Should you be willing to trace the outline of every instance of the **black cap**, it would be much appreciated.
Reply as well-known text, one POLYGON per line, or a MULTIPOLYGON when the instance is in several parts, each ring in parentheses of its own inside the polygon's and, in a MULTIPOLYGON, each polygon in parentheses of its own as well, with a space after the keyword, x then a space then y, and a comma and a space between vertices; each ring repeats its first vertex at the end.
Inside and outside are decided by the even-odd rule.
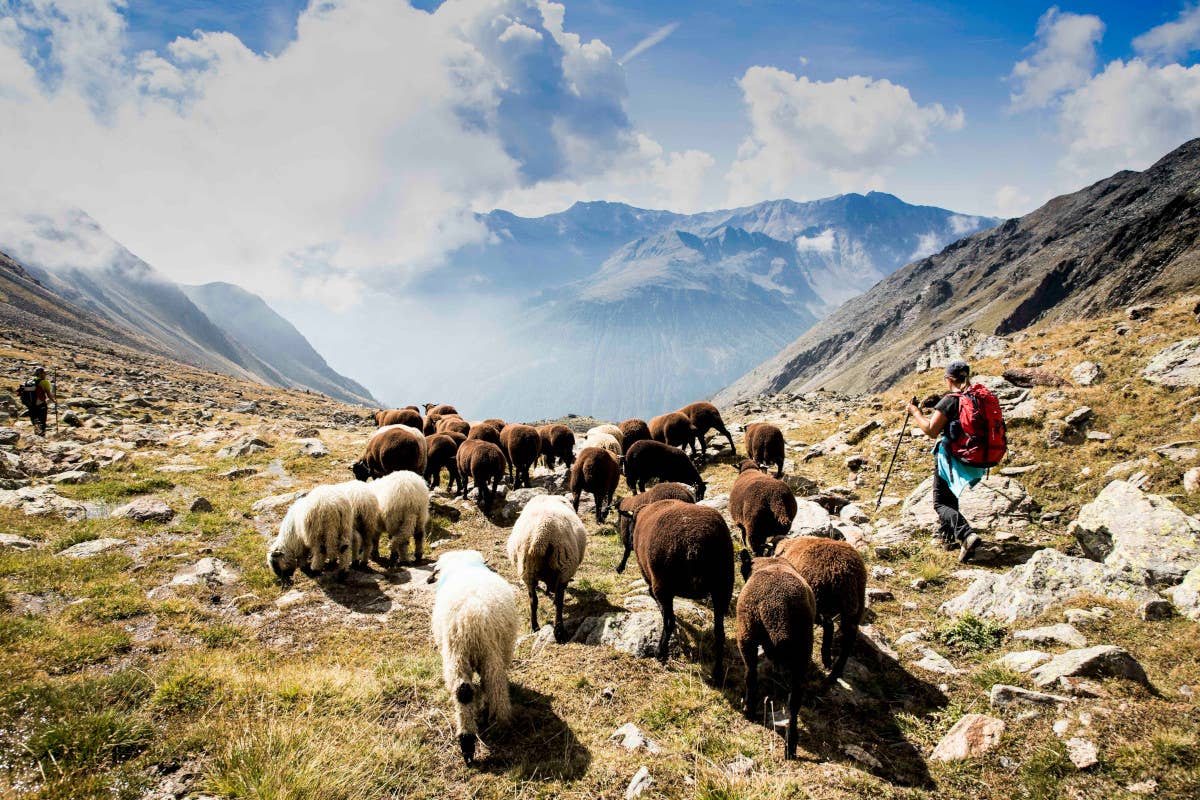
POLYGON ((970 375, 970 366, 965 362, 960 360, 956 360, 949 363, 945 368, 945 376, 960 381, 964 380, 970 375))

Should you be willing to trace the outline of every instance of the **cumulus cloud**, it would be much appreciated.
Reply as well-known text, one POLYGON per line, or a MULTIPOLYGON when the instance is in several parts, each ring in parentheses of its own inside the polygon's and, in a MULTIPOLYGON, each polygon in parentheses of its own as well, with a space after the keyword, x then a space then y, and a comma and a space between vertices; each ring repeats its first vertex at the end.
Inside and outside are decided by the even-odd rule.
POLYGON ((159 50, 131 54, 124 21, 125 0, 30 0, 0 5, 0 162, 8 187, 0 213, 10 217, 32 206, 70 206, 87 210, 118 240, 179 281, 229 279, 270 294, 323 295, 344 306, 362 283, 353 274, 383 266, 396 276, 433 266, 445 251, 483 236, 471 207, 512 192, 552 192, 557 185, 591 186, 661 176, 671 185, 665 196, 683 198, 712 160, 702 153, 667 153, 636 130, 627 115, 624 72, 606 44, 567 31, 563 5, 535 0, 447 0, 432 14, 392 0, 330 0, 312 4, 298 17, 295 39, 273 55, 257 54, 228 32, 198 31, 159 50), (297 267, 320 259, 325 277, 297 267), (342 276, 337 292, 329 275, 342 276))
POLYGON ((1132 43, 1135 51, 1147 59, 1166 61, 1180 58, 1200 48, 1200 3, 1184 7, 1176 20, 1155 27, 1135 38, 1132 43))
POLYGON ((1016 89, 1011 95, 1011 105, 1014 110, 1023 110, 1045 106, 1062 94, 1086 83, 1091 76, 1096 64, 1096 46, 1103 36, 1104 25, 1098 16, 1062 12, 1056 7, 1050 7, 1038 21, 1036 36, 1031 57, 1018 62, 1013 68, 1009 79, 1016 84, 1016 89))
POLYGON ((798 251, 803 252, 810 251, 828 255, 834 251, 836 244, 836 232, 830 227, 813 236, 799 236, 795 238, 795 246, 798 251))
POLYGON ((965 124, 962 110, 948 111, 940 104, 919 105, 905 86, 857 75, 821 83, 772 67, 751 67, 739 81, 753 131, 739 148, 738 156, 727 176, 730 184, 730 203, 737 204, 754 201, 766 194, 777 196, 792 192, 806 194, 829 187, 842 191, 881 187, 887 169, 931 148, 931 137, 937 130, 957 130, 965 124), (806 180, 808 192, 796 184, 806 180))

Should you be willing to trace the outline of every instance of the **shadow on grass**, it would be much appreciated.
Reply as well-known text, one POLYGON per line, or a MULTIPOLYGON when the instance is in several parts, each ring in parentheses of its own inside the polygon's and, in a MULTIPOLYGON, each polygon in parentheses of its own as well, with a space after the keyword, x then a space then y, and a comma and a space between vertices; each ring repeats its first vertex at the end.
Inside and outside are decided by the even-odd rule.
POLYGON ((343 583, 325 577, 317 583, 319 587, 329 599, 350 611, 367 614, 384 614, 392 609, 392 599, 379 587, 382 580, 393 584, 409 582, 408 571, 390 574, 386 574, 373 571, 367 572, 351 570, 343 583))
POLYGON ((584 776, 592 759, 591 754, 563 719, 552 709, 550 697, 524 686, 511 685, 513 716, 509 726, 497 726, 483 732, 481 737, 489 749, 488 756, 477 764, 481 771, 493 774, 505 773, 512 778, 523 780, 540 779, 575 780, 584 776))

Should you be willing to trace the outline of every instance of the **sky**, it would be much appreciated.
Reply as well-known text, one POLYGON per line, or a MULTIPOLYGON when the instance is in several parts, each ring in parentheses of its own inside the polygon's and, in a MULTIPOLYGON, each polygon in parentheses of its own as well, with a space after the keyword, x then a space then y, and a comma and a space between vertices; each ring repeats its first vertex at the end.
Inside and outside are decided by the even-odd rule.
POLYGON ((605 199, 688 212, 785 197, 807 200, 844 192, 878 190, 964 213, 1014 216, 1120 169, 1142 169, 1200 130, 1200 9, 1195 2, 1092 2, 1055 6, 1042 2, 627 2, 623 0, 450 0, 444 3, 361 0, 194 2, 186 0, 0 0, 0 172, 7 180, 0 206, 0 240, 19 238, 25 214, 81 207, 123 245, 182 283, 229 279, 272 299, 314 301, 345 311, 385 274, 400 288, 410 275, 436 269, 445 252, 487 236, 472 213, 499 207, 532 216, 560 210, 579 200, 605 199))

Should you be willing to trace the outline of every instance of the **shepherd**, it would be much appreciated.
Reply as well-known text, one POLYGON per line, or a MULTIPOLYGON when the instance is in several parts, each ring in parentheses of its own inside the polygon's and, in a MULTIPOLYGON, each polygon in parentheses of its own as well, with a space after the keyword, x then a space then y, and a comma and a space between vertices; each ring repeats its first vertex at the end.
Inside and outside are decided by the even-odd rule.
POLYGON ((1003 457, 1006 450, 1006 431, 998 400, 988 389, 980 384, 969 385, 970 366, 964 361, 952 361, 945 369, 944 377, 949 392, 938 401, 929 417, 925 417, 918 406, 910 401, 905 405, 916 426, 929 437, 938 439, 933 449, 935 458, 933 492, 933 501, 940 524, 939 535, 947 549, 959 547, 959 561, 969 562, 982 540, 959 510, 959 497, 964 489, 975 486, 1003 457))
POLYGON ((45 367, 39 366, 34 369, 34 377, 21 385, 18 390, 21 401, 28 409, 31 422, 38 435, 45 436, 46 432, 49 403, 54 402, 57 409, 57 399, 51 382, 46 376, 45 367))

